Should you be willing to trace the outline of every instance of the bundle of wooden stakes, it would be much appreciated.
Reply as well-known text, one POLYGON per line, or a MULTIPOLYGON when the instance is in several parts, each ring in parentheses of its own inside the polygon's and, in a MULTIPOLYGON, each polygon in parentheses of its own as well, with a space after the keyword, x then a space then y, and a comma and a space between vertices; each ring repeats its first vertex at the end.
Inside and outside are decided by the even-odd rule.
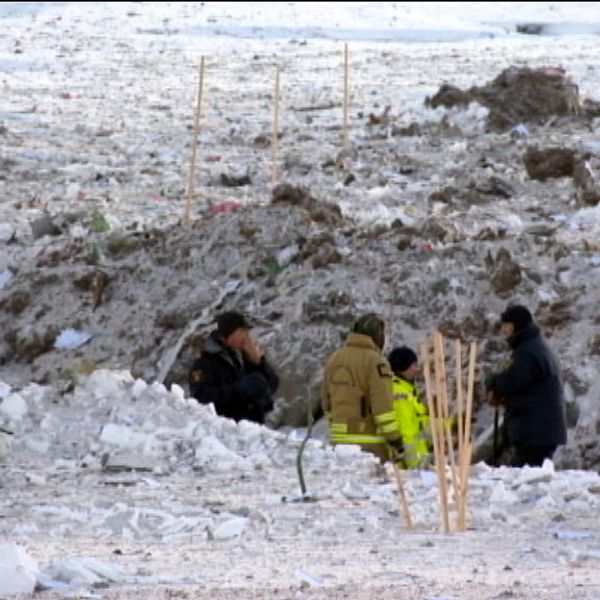
POLYGON ((466 399, 464 394, 465 373, 463 369, 463 348, 460 340, 453 340, 455 359, 454 363, 455 369, 453 376, 448 377, 446 367, 447 361, 445 351, 447 344, 439 332, 435 332, 429 337, 420 341, 419 346, 423 368, 423 374, 430 419, 432 439, 439 490, 439 500, 441 525, 444 532, 451 532, 449 512, 452 507, 456 512, 455 531, 466 531, 466 508, 469 472, 472 454, 471 425, 477 348, 475 343, 470 343, 468 367, 466 371, 466 399), (454 443, 453 429, 457 432, 457 450, 454 443))

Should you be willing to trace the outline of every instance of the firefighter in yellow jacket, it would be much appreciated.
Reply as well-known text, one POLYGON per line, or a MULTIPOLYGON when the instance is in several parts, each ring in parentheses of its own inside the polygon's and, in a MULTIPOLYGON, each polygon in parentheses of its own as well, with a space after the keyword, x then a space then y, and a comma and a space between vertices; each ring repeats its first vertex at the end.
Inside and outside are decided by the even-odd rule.
POLYGON ((356 321, 342 348, 334 352, 327 360, 321 391, 322 408, 330 423, 330 441, 333 445, 342 444, 358 444, 364 450, 376 455, 382 462, 391 459, 402 453, 402 443, 392 405, 392 374, 389 364, 382 351, 385 341, 385 327, 383 319, 374 313, 368 313, 356 321))
POLYGON ((393 406, 400 434, 404 443, 404 450, 403 463, 406 468, 418 468, 426 465, 430 457, 430 449, 429 445, 430 431, 429 417, 427 407, 421 400, 419 391, 415 383, 415 379, 419 371, 418 358, 414 351, 405 346, 395 348, 388 354, 388 359, 393 372, 393 406))

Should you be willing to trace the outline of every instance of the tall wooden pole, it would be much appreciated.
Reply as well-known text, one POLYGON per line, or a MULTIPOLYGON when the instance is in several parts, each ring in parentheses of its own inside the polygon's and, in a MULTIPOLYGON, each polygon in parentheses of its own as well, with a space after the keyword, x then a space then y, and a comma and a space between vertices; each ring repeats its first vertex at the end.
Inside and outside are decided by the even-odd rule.
POLYGON ((443 457, 443 437, 440 441, 440 429, 436 412, 432 382, 431 365, 431 360, 426 338, 419 343, 421 353, 428 406, 432 439, 434 450, 435 465, 438 479, 438 497, 440 512, 441 525, 444 532, 449 532, 449 525, 447 503, 447 492, 445 468, 445 457, 443 457))
POLYGON ((273 120, 272 145, 272 170, 271 179, 272 187, 276 186, 277 178, 278 140, 279 126, 280 98, 280 68, 277 64, 276 68, 275 83, 275 94, 273 120))
POLYGON ((460 339, 455 339, 455 363, 456 391, 457 405, 458 445, 458 453, 459 457, 462 457, 464 442, 464 430, 463 409, 464 411, 462 376, 462 345, 460 339))
POLYGON ((463 532, 466 527, 466 502, 468 487, 468 476, 472 453, 471 430, 472 409, 474 396, 475 374, 477 350, 477 344, 473 341, 470 346, 469 366, 467 388, 467 396, 465 420, 464 444, 463 453, 461 457, 461 479, 462 481, 459 507, 458 530, 463 532))
POLYGON ((458 509, 457 530, 461 531, 462 523, 461 516, 463 513, 462 505, 465 482, 464 449, 464 429, 465 425, 464 414, 463 380, 462 367, 462 345, 460 339, 455 339, 455 365, 457 416, 458 452, 458 494, 457 503, 458 509))
POLYGON ((433 334, 434 354, 434 366, 436 393, 435 400, 436 429, 438 437, 438 444, 440 457, 441 477, 440 483, 442 487, 443 506, 444 514, 444 532, 449 532, 450 528, 448 509, 448 489, 446 475, 447 466, 446 459, 446 435, 444 401, 445 389, 445 381, 443 365, 443 349, 441 348, 442 340, 441 335, 438 331, 433 334))
POLYGON ((435 342, 437 346, 438 356, 438 363, 440 383, 440 390, 439 396, 441 401, 440 404, 443 433, 443 439, 445 440, 447 455, 449 459, 450 467, 451 480, 456 502, 458 507, 459 495, 459 491, 456 466, 451 428, 450 415, 448 399, 448 388, 445 364, 444 341, 443 337, 438 331, 434 335, 435 342))
POLYGON ((194 193, 194 184, 196 164, 197 154, 197 141, 200 130, 200 123, 202 96, 203 92, 204 64, 205 59, 202 55, 199 70, 199 80, 194 125, 194 132, 192 144, 192 152, 191 161, 188 179, 186 207, 185 214, 185 222, 189 224, 190 218, 191 204, 194 193))
POLYGON ((394 466, 394 472, 398 490, 398 493, 402 509, 405 519, 406 526, 409 530, 413 528, 413 525, 410 510, 401 475, 400 470, 395 464, 394 466))
POLYGON ((348 132, 348 110, 349 88, 348 74, 349 66, 348 44, 345 43, 344 48, 344 76, 343 99, 343 119, 342 142, 342 146, 345 151, 349 145, 348 132))

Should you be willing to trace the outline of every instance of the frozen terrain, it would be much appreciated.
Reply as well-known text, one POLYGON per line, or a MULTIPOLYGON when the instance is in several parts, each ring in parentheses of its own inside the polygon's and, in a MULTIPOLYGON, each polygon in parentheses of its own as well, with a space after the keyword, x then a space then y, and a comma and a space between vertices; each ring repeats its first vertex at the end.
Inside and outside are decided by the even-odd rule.
MULTIPOLYGON (((0 3, 0 403, 0 455, 0 597, 19 590, 38 598, 408 598, 418 600, 599 598, 600 410, 600 204, 593 200, 600 161, 599 116, 592 101, 600 100, 600 3, 142 3, 0 3), (272 425, 301 425, 308 405, 315 402, 322 361, 338 345, 356 313, 375 309, 389 320, 389 344, 410 343, 433 330, 479 344, 479 377, 505 357, 505 349, 495 330, 497 315, 510 299, 529 304, 562 362, 568 399, 569 443, 544 469, 490 469, 482 463, 473 465, 467 533, 440 534, 435 482, 429 472, 404 474, 416 528, 406 531, 393 481, 366 456, 309 442, 303 458, 311 502, 301 502, 295 463, 302 432, 228 423, 186 397, 185 374, 218 309, 245 309, 259 321, 258 335, 283 377, 272 425), (489 83, 508 67, 563 68, 583 101, 581 114, 530 120, 500 131, 489 128, 485 106, 434 108, 426 103, 446 82, 463 90, 489 83), (207 60, 192 223, 183 221, 200 57, 207 60), (571 152, 573 174, 533 179, 524 158, 531 149, 571 152), (271 145, 275 68, 282 72, 277 181, 293 187, 273 195, 271 145), (349 148, 342 152, 342 43, 350 49, 349 148), (575 172, 580 166, 589 176, 591 194, 586 195, 575 172)), ((490 413, 478 400, 477 435, 489 425, 490 413)))

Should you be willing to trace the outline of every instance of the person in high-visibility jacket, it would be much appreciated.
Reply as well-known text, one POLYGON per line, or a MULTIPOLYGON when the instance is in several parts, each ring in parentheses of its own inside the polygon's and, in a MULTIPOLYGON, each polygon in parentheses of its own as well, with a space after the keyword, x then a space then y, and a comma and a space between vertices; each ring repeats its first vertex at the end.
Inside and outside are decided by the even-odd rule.
POLYGON ((418 468, 427 465, 430 460, 430 427, 428 409, 426 405, 422 402, 419 390, 415 382, 416 377, 419 372, 418 358, 414 351, 407 346, 394 348, 388 355, 388 359, 394 374, 392 382, 393 396, 393 405, 399 431, 404 444, 403 466, 407 468, 418 468))
POLYGON ((392 373, 388 362, 382 351, 385 341, 385 325, 383 319, 374 313, 368 313, 356 321, 343 346, 332 354, 326 362, 321 390, 321 401, 323 410, 329 421, 330 429, 330 441, 333 445, 342 444, 355 444, 378 457, 381 461, 394 460, 403 450, 392 402, 392 373))

